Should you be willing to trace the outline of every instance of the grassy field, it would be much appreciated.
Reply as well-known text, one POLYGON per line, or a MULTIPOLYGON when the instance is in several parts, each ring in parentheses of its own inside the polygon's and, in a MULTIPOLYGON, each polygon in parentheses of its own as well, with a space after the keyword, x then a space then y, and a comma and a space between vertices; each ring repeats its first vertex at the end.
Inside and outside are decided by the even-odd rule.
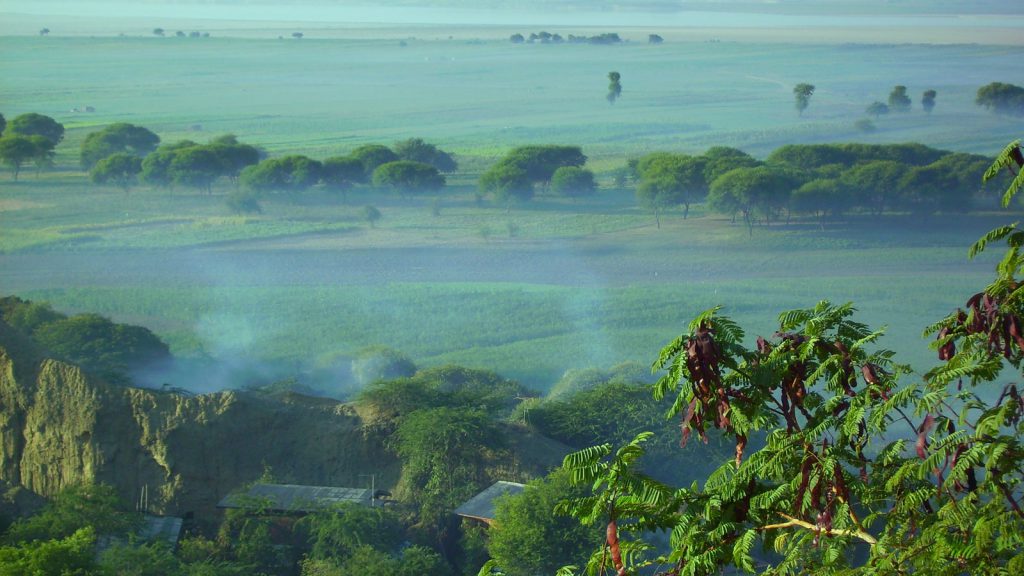
POLYGON ((622 46, 514 46, 504 41, 343 39, 0 37, 0 110, 8 119, 28 110, 52 115, 69 127, 53 172, 0 181, 0 293, 50 301, 64 312, 93 311, 153 328, 180 356, 275 362, 297 372, 377 343, 401 349, 425 366, 451 362, 493 369, 544 390, 566 369, 636 360, 649 363, 698 311, 722 303, 755 333, 771 333, 777 312, 827 299, 856 302, 865 322, 891 326, 887 343, 923 370, 933 357, 919 337, 922 327, 954 308, 988 279, 992 261, 966 262, 966 247, 986 230, 1010 218, 1000 213, 918 220, 858 217, 820 229, 805 222, 747 230, 695 207, 689 220, 665 214, 661 228, 634 204, 632 190, 612 188, 610 174, 628 158, 652 150, 700 151, 712 145, 734 145, 761 156, 783 143, 824 141, 919 142, 938 147, 992 154, 1017 135, 1020 126, 975 108, 972 95, 980 84, 1024 77, 1024 48, 969 45, 831 45, 675 42, 653 47, 636 41, 622 46), (225 186, 211 196, 140 188, 126 194, 90 185, 76 167, 78 145, 86 133, 114 120, 145 124, 168 142, 231 132, 272 152, 331 156, 365 143, 423 137, 457 153, 462 169, 442 195, 405 202, 369 192, 354 193, 347 203, 317 189, 293 201, 267 200, 260 216, 233 216, 224 204, 225 186), (544 196, 511 211, 474 200, 475 176, 508 148, 525 143, 581 144, 603 183, 599 197, 579 203, 544 196), (870 101, 884 100, 894 84, 906 84, 915 99, 928 87, 938 90, 938 106, 930 117, 919 112, 879 119, 877 133, 861 134, 851 128, 870 101), (796 116, 790 87, 800 81, 819 86, 803 119, 796 116), (603 99, 610 69, 622 73, 623 97, 612 107, 603 99), (385 214, 375 229, 362 222, 360 209, 371 202, 385 214), (93 115, 66 111, 95 105, 93 115))
POLYGON ((618 46, 564 45, 513 45, 506 41, 420 40, 327 39, 159 38, 0 37, 0 109, 8 118, 30 110, 54 116, 69 128, 67 143, 60 148, 62 161, 73 162, 78 141, 89 131, 112 121, 146 124, 166 141, 232 132, 271 151, 304 153, 319 157, 342 153, 364 142, 389 142, 413 136, 425 137, 459 154, 471 171, 513 145, 543 142, 582 144, 602 169, 620 163, 624 156, 661 148, 697 152, 713 145, 732 145, 761 155, 782 144, 797 141, 915 141, 951 149, 990 152, 1015 135, 1014 126, 975 107, 973 94, 980 85, 1024 77, 1024 48, 963 45, 834 45, 674 42, 651 46, 638 40, 618 46), (938 90, 937 108, 930 117, 918 112, 879 119, 877 132, 866 136, 852 127, 871 101, 884 100, 895 84, 906 85, 915 102, 926 88, 938 90), (798 118, 793 108, 792 85, 807 81, 819 87, 805 116, 798 118), (613 107, 604 100, 608 71, 622 74, 623 96, 613 107), (94 114, 74 114, 68 110, 93 105, 94 114))

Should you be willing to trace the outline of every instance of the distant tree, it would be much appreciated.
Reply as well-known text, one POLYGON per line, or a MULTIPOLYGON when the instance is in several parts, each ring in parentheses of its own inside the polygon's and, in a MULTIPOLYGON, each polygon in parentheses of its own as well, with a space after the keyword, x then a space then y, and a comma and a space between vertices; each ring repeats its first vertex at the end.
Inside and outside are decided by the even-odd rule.
POLYGON ((365 205, 362 210, 362 216, 365 221, 370 224, 371 228, 375 227, 376 223, 382 218, 382 214, 379 209, 371 205, 365 205))
POLYGON ((841 178, 855 199, 856 204, 867 209, 875 215, 881 215, 885 209, 894 206, 900 187, 900 183, 909 168, 906 164, 892 160, 876 160, 861 164, 844 173, 841 178))
POLYGON ((1024 116, 1024 87, 998 82, 993 82, 978 89, 975 103, 997 114, 1013 116, 1024 116))
POLYGON ((169 347, 145 327, 117 324, 97 314, 82 314, 42 325, 32 334, 35 340, 58 357, 109 377, 118 376, 126 371, 147 366, 155 362, 162 362, 170 359, 169 347))
POLYGON ((528 145, 515 148, 494 166, 513 166, 525 172, 529 180, 546 187, 558 168, 564 166, 583 166, 586 162, 586 157, 578 146, 555 145, 528 145))
POLYGON ((555 170, 551 182, 551 189, 556 194, 574 199, 580 197, 591 196, 596 193, 596 185, 593 172, 587 169, 575 166, 563 166, 555 170))
POLYGON ((897 85, 891 91, 888 98, 888 105, 889 109, 895 112, 902 113, 909 112, 911 108, 911 100, 907 93, 907 86, 897 85))
POLYGON ((885 115, 889 113, 890 107, 884 103, 879 101, 876 101, 866 107, 866 113, 872 116, 877 120, 881 115, 885 115))
POLYGON ((725 174, 714 181, 711 185, 708 200, 708 205, 718 212, 728 214, 741 212, 751 234, 753 222, 757 216, 763 217, 765 223, 770 223, 780 210, 788 206, 791 194, 801 183, 789 172, 772 167, 763 166, 754 168, 739 168, 725 174))
POLYGON ((506 496, 496 501, 495 524, 490 530, 487 549, 497 565, 509 576, 533 576, 537 574, 553 574, 564 564, 584 565, 590 554, 601 542, 600 535, 584 526, 576 519, 556 513, 555 508, 560 501, 587 495, 584 490, 571 484, 568 471, 556 470, 546 477, 531 481, 525 491, 514 496, 506 496))
POLYGON ((457 164, 452 155, 419 138, 411 138, 406 140, 395 143, 392 148, 399 159, 425 163, 434 166, 439 172, 450 173, 457 170, 457 164))
POLYGON ((3 539, 9 544, 66 538, 85 528, 93 530, 96 534, 108 536, 125 536, 137 529, 141 520, 140 516, 132 513, 113 488, 107 485, 72 485, 62 489, 36 515, 18 520, 10 526, 3 539))
POLYGON ((153 29, 152 33, 156 36, 158 36, 163 37, 165 34, 165 30, 162 28, 157 27, 153 29))
POLYGON ((4 118, 3 114, 0 114, 0 137, 2 137, 6 128, 7 123, 5 118, 4 118))
POLYGON ((793 191, 790 201, 792 211, 808 214, 818 219, 820 227, 824 230, 824 221, 830 216, 837 216, 850 207, 853 199, 843 183, 837 179, 816 179, 805 183, 793 191))
POLYGON ((402 527, 399 517, 393 512, 384 508, 370 508, 354 504, 344 504, 325 511, 312 514, 300 520, 301 532, 308 534, 310 545, 309 557, 316 559, 343 560, 354 553, 356 548, 362 545, 368 545, 377 550, 388 552, 397 551, 404 538, 402 527))
POLYGON ((226 204, 231 211, 238 214, 257 214, 262 213, 262 208, 259 202, 258 193, 248 189, 242 188, 238 188, 231 191, 226 200, 226 204))
POLYGON ((125 123, 115 123, 99 131, 88 134, 83 141, 81 147, 81 163, 86 168, 90 168, 102 159, 116 153, 127 153, 139 156, 144 156, 155 150, 160 141, 159 137, 151 131, 143 127, 125 123))
POLYGON ((0 161, 11 167, 13 174, 13 179, 17 182, 22 165, 36 157, 38 150, 36 145, 30 137, 15 135, 7 135, 0 139, 0 161))
POLYGON ((927 166, 909 168, 899 182, 898 205, 916 215, 926 217, 936 212, 957 213, 967 212, 971 208, 972 197, 980 186, 982 171, 974 174, 976 178, 961 178, 961 168, 956 162, 945 162, 941 160, 927 166))
POLYGON ((137 178, 142 170, 142 158, 126 153, 116 153, 101 160, 93 166, 89 173, 91 181, 98 184, 113 184, 119 187, 127 194, 131 186, 137 182, 137 178))
POLYGON ((183 38, 186 37, 186 33, 184 31, 178 30, 180 31, 176 31, 175 36, 179 38, 183 38))
POLYGON ((610 104, 614 104, 617 99, 621 96, 622 88, 620 81, 621 76, 619 72, 613 71, 608 74, 609 81, 608 92, 606 98, 610 104))
POLYGON ((925 113, 930 114, 934 108, 935 104, 935 100, 937 93, 936 91, 931 89, 923 92, 921 103, 923 109, 925 113))
POLYGON ((50 29, 44 27, 39 31, 39 35, 41 36, 45 36, 49 34, 50 33, 50 29))
POLYGON ((838 145, 828 144, 788 144, 775 149, 766 157, 766 164, 783 165, 802 170, 815 170, 834 165, 839 165, 845 167, 853 165, 856 161, 855 155, 849 150, 838 145))
POLYGON ((496 202, 505 204, 509 210, 513 201, 528 201, 534 196, 533 184, 526 170, 513 163, 499 162, 481 175, 478 186, 480 193, 492 196, 496 202))
POLYGON ((709 185, 715 180, 726 173, 737 168, 748 168, 760 166, 761 163, 748 154, 735 148, 721 146, 717 146, 708 149, 702 156, 705 162, 704 175, 705 182, 709 185))
POLYGON ((663 43, 663 39, 660 35, 656 34, 649 34, 648 39, 649 44, 659 44, 663 43))
POLYGON ((174 184, 191 187, 209 194, 215 181, 228 173, 227 160, 217 152, 226 147, 222 146, 193 146, 176 151, 167 172, 174 184))
POLYGON ((301 32, 293 32, 291 35, 292 37, 296 39, 300 39, 303 38, 304 34, 301 32))
POLYGON ((99 566, 102 574, 115 574, 119 576, 166 576, 178 574, 184 574, 181 563, 165 543, 115 542, 99 554, 99 566))
POLYGON ((186 148, 200 146, 196 142, 185 140, 172 144, 168 144, 160 147, 145 157, 142 162, 141 179, 147 183, 159 187, 170 187, 173 183, 173 178, 170 172, 170 167, 178 152, 186 148))
POLYGON ((864 133, 868 133, 875 132, 877 129, 876 125, 869 119, 865 118, 861 118, 854 122, 854 128, 864 133))
POLYGON ((51 117, 35 113, 27 113, 15 117, 7 126, 8 133, 12 135, 15 134, 25 136, 31 136, 35 135, 45 137, 55 145, 59 144, 63 138, 65 130, 63 125, 59 123, 51 117))
POLYGON ((192 31, 187 35, 191 38, 200 38, 201 36, 200 32, 196 31, 192 31))
POLYGON ((525 39, 523 35, 519 33, 515 33, 510 36, 510 41, 514 44, 519 44, 524 43, 525 39))
POLYGON ((351 368, 353 375, 360 384, 367 385, 379 380, 388 380, 412 376, 416 371, 416 366, 408 356, 400 352, 384 346, 371 346, 360 350, 352 361, 351 368))
POLYGON ((239 142, 236 136, 232 134, 228 134, 212 139, 207 146, 216 156, 222 165, 222 175, 227 176, 231 181, 236 183, 241 172, 246 167, 257 164, 261 159, 263 155, 262 151, 257 147, 239 142))
POLYGON ((802 116, 803 113, 809 105, 809 101, 815 90, 815 86, 807 83, 800 83, 793 88, 793 92, 795 99, 795 105, 799 115, 802 116))
POLYGON ((239 177, 239 181, 245 188, 257 192, 296 192, 305 190, 319 181, 321 169, 320 163, 307 157, 299 155, 292 155, 284 157, 268 159, 243 169, 239 177))
POLYGON ((439 190, 445 186, 445 178, 434 166, 425 163, 405 160, 400 160, 383 164, 376 168, 372 177, 373 185, 380 187, 389 187, 403 195, 410 194, 419 194, 439 190))
POLYGON ((708 160, 704 157, 695 157, 684 155, 664 153, 655 153, 639 159, 637 170, 640 182, 637 192, 637 198, 641 205, 654 211, 658 221, 658 210, 683 205, 685 220, 688 216, 690 205, 707 195, 708 185, 705 176, 708 160))
POLYGON ((396 495, 401 499, 419 508, 421 520, 434 523, 448 510, 470 498, 491 481, 487 473, 487 455, 496 456, 505 452, 505 441, 494 419, 484 411, 473 408, 445 406, 415 410, 401 417, 395 432, 389 439, 390 448, 403 460, 403 473, 396 490, 396 495))
POLYGON ((16 545, 0 545, 0 565, 3 569, 3 573, 14 576, 29 575, 77 575, 90 576, 97 574, 95 560, 96 533, 92 528, 85 527, 66 537, 36 542, 23 542, 16 545))
POLYGON ((341 193, 344 200, 348 190, 357 183, 365 182, 365 175, 362 162, 355 158, 345 156, 343 157, 333 157, 325 159, 322 164, 321 177, 324 184, 330 189, 341 193))
POLYGON ((55 144, 49 139, 43 136, 35 135, 27 136, 35 148, 35 152, 32 157, 32 160, 36 166, 37 172, 37 176, 42 170, 53 166, 55 154, 55 144))
POLYGON ((389 148, 385 146, 377 144, 369 144, 367 145, 359 146, 350 153, 350 157, 357 159, 362 163, 366 181, 370 181, 375 170, 380 165, 399 160, 399 156, 389 148))

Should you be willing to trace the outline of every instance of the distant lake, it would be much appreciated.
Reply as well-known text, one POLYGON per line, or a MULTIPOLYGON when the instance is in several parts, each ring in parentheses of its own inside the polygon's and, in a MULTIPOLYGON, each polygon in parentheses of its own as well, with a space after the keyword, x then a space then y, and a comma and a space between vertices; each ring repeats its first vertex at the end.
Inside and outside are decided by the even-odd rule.
POLYGON ((213 5, 205 3, 140 4, 94 1, 0 0, 0 11, 42 16, 61 15, 86 17, 155 18, 309 22, 347 24, 416 25, 499 25, 620 27, 761 28, 903 28, 924 27, 1019 28, 1024 32, 1024 15, 919 15, 909 14, 870 16, 859 15, 849 16, 813 14, 767 14, 747 12, 698 11, 659 12, 595 11, 538 11, 413 7, 342 6, 320 4, 265 6, 213 5))

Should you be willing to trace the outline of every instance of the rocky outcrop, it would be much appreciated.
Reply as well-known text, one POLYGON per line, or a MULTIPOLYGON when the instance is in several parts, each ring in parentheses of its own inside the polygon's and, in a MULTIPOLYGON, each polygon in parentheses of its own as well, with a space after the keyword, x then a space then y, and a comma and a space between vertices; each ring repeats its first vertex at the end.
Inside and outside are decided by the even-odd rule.
POLYGON ((401 464, 362 431, 360 419, 345 405, 334 401, 295 395, 269 397, 258 393, 231 391, 192 397, 170 392, 114 386, 89 376, 76 366, 49 359, 0 320, 0 480, 48 497, 69 484, 100 482, 115 486, 126 500, 135 502, 146 489, 149 511, 164 514, 209 513, 221 497, 269 471, 278 481, 322 485, 363 486, 367 474, 376 474, 378 486, 396 482, 401 464))

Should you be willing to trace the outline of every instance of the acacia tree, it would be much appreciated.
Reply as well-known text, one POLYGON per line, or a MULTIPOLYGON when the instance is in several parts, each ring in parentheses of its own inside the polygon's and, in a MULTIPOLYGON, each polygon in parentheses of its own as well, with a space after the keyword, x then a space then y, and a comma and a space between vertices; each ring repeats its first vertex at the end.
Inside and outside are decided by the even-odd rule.
POLYGON ((809 101, 815 90, 815 86, 807 83, 800 83, 793 88, 793 92, 795 99, 795 106, 800 117, 803 113, 809 105, 809 101))
POLYGON ((89 169, 102 159, 116 153, 129 153, 142 157, 156 149, 161 139, 151 131, 143 127, 125 123, 115 123, 99 131, 88 134, 82 143, 80 153, 82 166, 89 169))
MULTIPOLYGON (((766 574, 1016 574, 1024 570, 1024 513, 1019 502, 1024 483, 1024 400, 1008 373, 1024 369, 1024 304, 1019 298, 1019 278, 1024 272, 1024 231, 1014 224, 990 231, 971 248, 972 257, 994 242, 1006 241, 1008 249, 991 284, 950 315, 927 328, 940 363, 919 378, 879 344, 883 333, 853 320, 853 306, 825 303, 779 315, 779 331, 749 347, 742 328, 714 308, 698 315, 683 334, 663 349, 653 368, 668 371, 655 387, 654 397, 672 402, 671 414, 681 418, 683 442, 695 433, 704 439, 713 427, 735 440, 735 455, 703 483, 677 490, 644 477, 634 466, 651 434, 643 433, 617 451, 608 443, 572 453, 563 461, 576 483, 594 486, 594 495, 564 502, 560 508, 587 523, 605 523, 605 544, 591 557, 587 572, 629 574, 656 563, 675 576, 715 574, 727 567, 766 574), (671 530, 671 549, 660 555, 642 538, 650 530, 671 530), (764 437, 764 446, 748 454, 746 441, 755 435, 764 437)), ((1019 143, 1013 143, 984 176, 989 180, 1003 167, 1016 167, 1015 177, 1002 201, 1005 207, 1024 184, 1019 143)))
POLYGON ((65 130, 64 126, 51 117, 35 113, 26 113, 13 118, 7 127, 10 134, 16 134, 24 136, 41 136, 52 142, 54 146, 60 143, 63 138, 65 130))
POLYGON ((10 135, 0 139, 0 161, 12 168, 13 178, 17 182, 22 165, 34 158, 38 152, 37 147, 31 137, 16 135, 10 135))
POLYGON ((99 184, 113 184, 119 187, 127 194, 131 186, 137 182, 137 178, 142 170, 142 159, 134 155, 123 153, 119 153, 110 156, 100 161, 91 169, 89 174, 92 182, 99 184))
POLYGON ((937 91, 930 89, 923 92, 921 102, 922 108, 926 114, 930 114, 935 106, 935 99, 937 95, 937 91))
POLYGON ((896 85, 891 91, 888 98, 888 105, 889 109, 895 112, 909 112, 911 107, 911 100, 907 93, 907 87, 902 85, 896 85))

